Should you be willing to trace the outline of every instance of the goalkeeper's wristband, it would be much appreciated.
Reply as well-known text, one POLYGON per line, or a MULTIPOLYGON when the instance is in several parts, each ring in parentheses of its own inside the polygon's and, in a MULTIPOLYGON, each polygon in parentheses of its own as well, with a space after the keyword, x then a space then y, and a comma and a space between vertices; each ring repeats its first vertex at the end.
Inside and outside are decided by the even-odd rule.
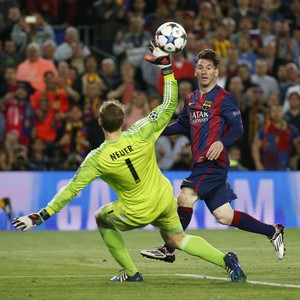
POLYGON ((40 217, 44 220, 42 221, 45 221, 51 217, 50 214, 46 211, 47 210, 43 208, 43 210, 42 208, 39 212, 40 217))
POLYGON ((161 69, 162 75, 165 76, 173 73, 174 72, 172 66, 173 65, 168 65, 170 66, 167 66, 161 69))

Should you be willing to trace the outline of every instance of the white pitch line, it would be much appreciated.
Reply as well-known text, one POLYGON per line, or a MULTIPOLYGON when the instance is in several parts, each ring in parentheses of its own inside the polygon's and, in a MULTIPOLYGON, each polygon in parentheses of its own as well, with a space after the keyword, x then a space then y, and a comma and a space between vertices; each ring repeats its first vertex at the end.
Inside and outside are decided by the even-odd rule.
MULTIPOLYGON (((0 274, 0 279, 7 279, 28 278, 69 278, 71 277, 76 278, 97 277, 105 277, 109 278, 109 276, 113 276, 114 275, 94 274, 95 275, 90 274, 82 275, 78 274, 74 274, 66 275, 68 274, 64 275, 13 275, 1 276, 0 274)), ((210 276, 194 274, 145 274, 145 277, 150 276, 148 277, 160 276, 164 276, 162 277, 169 276, 185 277, 211 280, 215 280, 231 282, 229 278, 225 278, 210 276)), ((274 286, 290 288, 300 288, 300 285, 284 284, 265 282, 247 280, 245 284, 249 283, 251 284, 262 285, 274 286)))
MULTIPOLYGON (((300 285, 283 284, 267 282, 263 282, 257 281, 247 280, 246 283, 261 285, 265 285, 282 287, 295 288, 300 288, 300 285)), ((176 276, 185 277, 190 277, 202 279, 216 280, 225 281, 231 281, 227 278, 223 278, 210 276, 194 274, 175 274, 176 276)))

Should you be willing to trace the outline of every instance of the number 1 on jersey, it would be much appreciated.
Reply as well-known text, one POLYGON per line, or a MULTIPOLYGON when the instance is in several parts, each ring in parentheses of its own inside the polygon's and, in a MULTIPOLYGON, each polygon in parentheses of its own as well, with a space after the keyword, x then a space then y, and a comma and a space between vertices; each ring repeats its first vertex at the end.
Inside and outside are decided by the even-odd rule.
POLYGON ((136 183, 139 183, 141 181, 132 163, 130 159, 129 158, 125 160, 126 163, 136 183))

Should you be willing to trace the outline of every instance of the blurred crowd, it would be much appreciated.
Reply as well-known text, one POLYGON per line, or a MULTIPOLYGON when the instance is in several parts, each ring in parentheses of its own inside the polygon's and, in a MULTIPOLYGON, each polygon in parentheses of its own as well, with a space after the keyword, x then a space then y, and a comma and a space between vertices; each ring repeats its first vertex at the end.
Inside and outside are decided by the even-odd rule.
MULTIPOLYGON (((124 104, 126 112, 125 130, 137 120, 145 116, 162 101, 163 79, 159 71, 149 66, 143 59, 156 30, 163 22, 172 21, 180 23, 188 32, 188 41, 184 51, 171 55, 171 60, 179 86, 179 104, 174 116, 174 121, 182 109, 186 94, 197 88, 194 73, 195 58, 198 52, 206 48, 213 48, 222 59, 218 84, 228 90, 237 98, 242 115, 245 131, 243 137, 228 149, 232 170, 300 170, 300 145, 299 141, 300 119, 300 0, 238 0, 234 1, 170 0, 51 0, 29 0, 25 1, 0 0, 0 170, 75 170, 90 150, 99 146, 104 140, 103 133, 97 122, 98 110, 102 102, 115 97, 124 104), (78 30, 81 25, 90 28, 88 43, 78 30), (63 38, 59 39, 62 30, 63 38)), ((183 170, 191 168, 190 138, 183 136, 161 136, 156 143, 157 159, 161 170, 183 170)))

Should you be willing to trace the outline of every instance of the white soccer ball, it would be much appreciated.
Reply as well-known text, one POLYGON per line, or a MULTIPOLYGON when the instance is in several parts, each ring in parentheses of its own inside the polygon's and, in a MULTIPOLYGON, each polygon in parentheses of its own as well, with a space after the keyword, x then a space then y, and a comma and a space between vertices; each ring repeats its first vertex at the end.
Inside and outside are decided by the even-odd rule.
POLYGON ((183 50, 186 44, 187 40, 187 35, 185 29, 179 24, 175 22, 167 22, 163 24, 157 29, 157 30, 155 34, 155 41, 159 48, 165 52, 170 54, 178 52, 183 50))

